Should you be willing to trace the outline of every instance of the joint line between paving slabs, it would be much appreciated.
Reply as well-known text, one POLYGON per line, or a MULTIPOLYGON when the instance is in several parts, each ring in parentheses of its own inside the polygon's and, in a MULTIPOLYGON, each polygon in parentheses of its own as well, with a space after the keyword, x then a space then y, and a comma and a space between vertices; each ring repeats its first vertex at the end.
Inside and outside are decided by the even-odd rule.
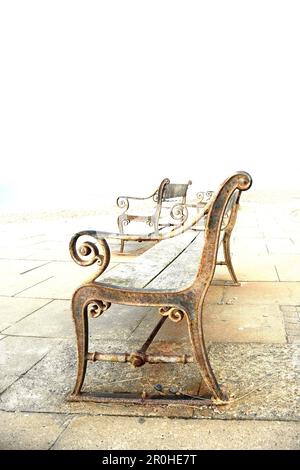
POLYGON ((25 271, 19 274, 22 275, 32 271, 36 269, 38 269, 51 263, 50 261, 48 262, 47 262, 43 264, 32 268, 25 271))
POLYGON ((67 416, 67 420, 64 424, 63 422, 63 428, 59 433, 52 443, 49 447, 48 450, 52 450, 53 447, 60 438, 65 432, 68 428, 71 423, 74 419, 74 416, 73 416, 69 414, 67 416))
MULTIPOLYGON (((55 299, 51 299, 50 301, 46 303, 42 306, 39 307, 26 315, 18 320, 13 323, 16 324, 22 321, 29 316, 50 304, 55 301, 53 300, 55 299)), ((12 326, 13 325, 9 325, 9 326, 0 331, 1 334, 3 334, 2 332, 6 331, 6 330, 12 326)), ((7 336, 11 336, 13 335, 9 335, 7 336)), ((35 299, 34 297, 33 299, 35 299)))
POLYGON ((275 270, 278 278, 278 281, 281 282, 278 271, 276 265, 274 265, 275 270))
POLYGON ((32 288, 32 287, 36 287, 35 286, 44 282, 54 277, 55 276, 50 276, 50 277, 41 281, 37 282, 37 283, 26 288, 14 294, 12 297, 16 297, 14 296, 18 295, 23 292, 32 288))
POLYGON ((35 363, 27 370, 19 375, 16 379, 3 390, 0 393, 0 398, 3 393, 4 393, 13 385, 21 378, 23 377, 39 363, 45 358, 50 351, 49 349, 36 363, 35 363))

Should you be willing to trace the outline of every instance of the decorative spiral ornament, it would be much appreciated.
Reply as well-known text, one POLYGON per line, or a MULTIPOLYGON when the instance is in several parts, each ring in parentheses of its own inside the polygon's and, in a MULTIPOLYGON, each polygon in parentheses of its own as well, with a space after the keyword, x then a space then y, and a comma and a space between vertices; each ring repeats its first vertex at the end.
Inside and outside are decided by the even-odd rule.
POLYGON ((159 313, 163 316, 168 316, 170 320, 176 323, 180 322, 184 317, 185 313, 184 311, 179 309, 176 307, 172 307, 164 306, 166 307, 162 307, 159 309, 159 313))
POLYGON ((110 261, 110 250, 108 244, 105 239, 97 239, 94 231, 88 231, 84 232, 79 232, 72 237, 69 247, 71 256, 74 261, 81 266, 89 266, 93 264, 97 265, 98 269, 94 276, 89 280, 94 280, 101 274, 105 271, 110 261), (87 237, 92 238, 96 241, 86 240, 87 237), (81 241, 82 238, 85 238, 85 241, 81 241))
POLYGON ((120 198, 119 196, 116 202, 117 206, 122 209, 128 210, 129 206, 129 201, 127 197, 125 197, 121 196, 120 198))
POLYGON ((156 202, 158 202, 158 190, 155 194, 154 192, 153 199, 153 201, 156 202))
POLYGON ((188 217, 188 211, 185 205, 183 204, 175 204, 171 209, 170 214, 173 219, 181 221, 182 223, 186 222, 186 221, 188 217))
POLYGON ((125 226, 129 225, 130 221, 128 218, 126 218, 122 220, 122 225, 125 226))
POLYGON ((150 226, 150 227, 153 226, 153 222, 151 217, 149 217, 146 222, 146 224, 150 226))
POLYGON ((100 301, 96 300, 98 301, 88 301, 87 305, 85 306, 87 310, 88 315, 93 318, 97 318, 98 317, 111 306, 111 303, 110 302, 100 301))
POLYGON ((196 195, 198 202, 201 203, 201 202, 206 203, 211 199, 214 194, 214 192, 212 191, 205 191, 203 192, 198 192, 196 195))
POLYGON ((238 189, 240 189, 242 191, 246 190, 250 188, 252 184, 252 179, 250 175, 248 173, 244 172, 240 172, 239 174, 238 185, 238 189))
POLYGON ((204 198, 204 192, 198 192, 196 195, 198 202, 202 202, 204 198))

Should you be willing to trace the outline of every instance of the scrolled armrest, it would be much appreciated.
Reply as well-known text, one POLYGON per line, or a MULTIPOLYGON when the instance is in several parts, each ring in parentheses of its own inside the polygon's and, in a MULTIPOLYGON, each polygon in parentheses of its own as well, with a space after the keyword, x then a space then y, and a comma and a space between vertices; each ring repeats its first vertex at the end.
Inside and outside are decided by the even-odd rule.
POLYGON ((125 196, 119 196, 116 201, 117 206, 122 209, 125 209, 125 211, 129 209, 129 200, 145 201, 146 200, 153 198, 155 202, 155 197, 157 193, 157 190, 156 192, 150 195, 151 196, 143 197, 125 196))
POLYGON ((129 199, 133 199, 131 197, 127 196, 121 196, 117 198, 116 203, 119 208, 124 209, 127 211, 129 207, 129 199))
POLYGON ((71 238, 69 246, 70 254, 74 261, 81 266, 89 266, 93 264, 96 264, 98 268, 96 273, 88 280, 89 282, 93 281, 104 272, 109 264, 111 255, 109 246, 105 238, 99 238, 96 231, 88 230, 86 231, 82 231, 77 233, 71 238))

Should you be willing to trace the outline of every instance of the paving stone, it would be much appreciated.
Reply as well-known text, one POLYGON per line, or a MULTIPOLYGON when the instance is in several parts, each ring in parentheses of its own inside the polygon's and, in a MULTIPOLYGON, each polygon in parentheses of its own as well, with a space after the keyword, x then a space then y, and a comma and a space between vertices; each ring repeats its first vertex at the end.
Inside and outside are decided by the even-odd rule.
POLYGON ((241 304, 239 305, 252 304, 258 305, 271 304, 291 304, 295 305, 300 303, 300 284, 293 282, 283 282, 279 283, 267 282, 245 282, 239 287, 225 287, 224 303, 241 304))
MULTIPOLYGON (((166 407, 156 405, 152 407, 126 405, 68 402, 67 400, 75 381, 76 369, 76 356, 74 346, 67 341, 63 341, 49 352, 47 356, 3 393, 0 398, 0 406, 3 411, 30 411, 120 415, 189 417, 193 416, 200 418, 248 419, 259 420, 264 419, 294 421, 300 418, 300 403, 297 399, 299 395, 297 377, 298 372, 296 357, 297 345, 281 345, 252 343, 246 344, 212 343, 209 352, 213 367, 222 387, 229 395, 234 394, 237 399, 222 407, 189 407, 182 404, 166 407)), ((154 383, 160 383, 167 388, 175 384, 185 391, 191 391, 199 382, 199 375, 195 364, 181 365, 167 365, 155 366, 147 365, 138 370, 134 370, 129 366, 121 364, 95 363, 88 366, 84 390, 91 392, 103 390, 139 392, 145 387, 153 391, 154 383)), ((138 343, 125 344, 111 341, 106 343, 101 340, 100 344, 92 343, 90 349, 111 352, 137 349, 138 343)), ((174 343, 170 346, 175 350, 181 346, 174 343)))
POLYGON ((241 238, 251 239, 254 238, 264 238, 264 233, 257 226, 255 227, 243 227, 241 224, 239 219, 238 219, 235 227, 233 233, 234 238, 238 239, 241 238))
POLYGON ((276 267, 280 281, 296 281, 300 282, 300 254, 292 254, 294 255, 288 254, 277 254, 272 256, 273 262, 276 267))
MULTIPOLYGON (((232 255, 232 261, 237 277, 239 281, 279 281, 278 276, 276 270, 275 265, 272 259, 269 255, 251 256, 244 255, 232 255)), ((216 266, 215 277, 216 279, 231 280, 226 266, 216 266)))
POLYGON ((237 305, 228 305, 208 305, 204 313, 204 330, 206 341, 220 342, 245 343, 249 342, 254 343, 286 343, 284 322, 282 313, 276 305, 253 305, 249 304, 237 305))
POLYGON ((120 450, 137 449, 147 450, 156 449, 164 450, 169 449, 185 450, 190 449, 213 449, 299 449, 300 435, 299 423, 270 422, 253 422, 239 421, 231 422, 219 420, 208 420, 192 421, 172 419, 166 420, 155 418, 141 420, 133 417, 121 417, 117 420, 112 416, 93 417, 93 421, 87 417, 75 417, 54 445, 53 449, 98 449, 109 450, 116 449, 120 450))
MULTIPOLYGON (((68 398, 74 386, 76 373, 76 355, 74 342, 63 341, 48 353, 46 357, 15 383, 0 396, 0 409, 7 411, 28 411, 45 412, 76 413, 125 415, 129 414, 141 416, 145 414, 152 416, 169 416, 192 417, 193 410, 188 407, 179 408, 174 406, 166 408, 159 406, 146 407, 141 406, 76 402, 69 402, 68 398)), ((175 381, 180 386, 195 394, 200 382, 200 377, 196 366, 192 363, 185 366, 167 364, 163 364, 155 366, 147 365, 138 370, 134 369, 129 365, 105 363, 89 363, 84 387, 85 391, 92 392, 96 391, 131 392, 140 393, 145 389, 153 393, 155 384, 160 382, 167 385, 175 381)), ((137 350, 138 343, 105 342, 101 340, 100 342, 91 342, 90 350, 112 352, 137 350)), ((172 346, 176 350, 176 343, 172 346)))
MULTIPOLYGON (((29 286, 16 295, 16 297, 28 298, 63 299, 71 299, 72 296, 76 288, 95 272, 95 266, 90 266, 84 268, 72 262, 53 262, 36 270, 36 275, 45 280, 44 282, 29 286)), ((108 271, 116 266, 115 262, 109 264, 108 271)))
POLYGON ((12 259, 0 259, 0 271, 1 275, 13 274, 17 275, 25 273, 34 270, 39 267, 44 265, 44 263, 39 261, 24 260, 12 259))
POLYGON ((8 297, 0 297, 0 309, 1 313, 0 318, 0 332, 19 321, 23 318, 27 316, 41 308, 49 302, 44 300, 38 299, 23 299, 8 297))
POLYGON ((0 343, 0 391, 2 391, 9 385, 15 381, 18 376, 22 375, 43 358, 49 351, 53 345, 49 340, 43 338, 19 337, 6 336, 0 343))
POLYGON ((245 238, 234 238, 234 239, 231 245, 231 252, 239 256, 240 255, 247 254, 248 256, 252 255, 254 256, 258 254, 263 254, 267 255, 268 253, 267 247, 264 239, 259 238, 255 239, 251 239, 251 243, 249 243, 249 240, 245 238))
POLYGON ((13 296, 25 290, 34 285, 40 284, 48 279, 48 277, 44 277, 42 276, 34 270, 27 273, 23 275, 19 274, 20 275, 9 273, 3 277, 2 277, 1 281, 0 290, 0 295, 5 296, 13 296))
POLYGON ((266 242, 269 253, 273 253, 278 254, 285 253, 292 254, 299 253, 294 243, 288 238, 273 238, 271 239, 266 239, 266 242))
POLYGON ((209 352, 211 362, 222 388, 233 398, 228 405, 218 407, 218 412, 211 410, 203 409, 195 410, 194 417, 216 417, 226 419, 266 419, 275 420, 279 419, 299 421, 300 416, 299 387, 299 373, 295 359, 298 352, 298 345, 265 344, 253 343, 248 344, 212 343, 209 352))
MULTIPOLYGON (((6 334, 24 336, 31 336, 61 338, 75 338, 75 329, 72 318, 71 305, 69 301, 55 300, 35 313, 4 331, 6 334)), ((142 319, 151 308, 147 308, 117 305, 113 305, 109 310, 105 312, 98 318, 89 320, 90 335, 94 337, 108 339, 118 339, 122 338, 126 339, 138 326, 142 319)))
MULTIPOLYGON (((186 320, 184 319, 179 323, 175 323, 169 320, 166 321, 156 337, 156 340, 170 341, 174 342, 190 344, 188 329, 186 320)), ((158 312, 158 308, 153 308, 147 312, 134 332, 134 338, 137 339, 145 340, 157 323, 161 317, 158 312)), ((216 306, 223 296, 224 288, 219 286, 210 286, 204 304, 204 312, 206 312, 210 305, 216 306)))
POLYGON ((9 413, 0 411, 1 426, 0 429, 0 450, 46 450, 50 448, 69 422, 70 418, 64 417, 66 416, 27 413, 9 413))
MULTIPOLYGON (((72 323, 72 319, 69 301, 55 300, 49 303, 42 308, 5 330, 6 334, 11 335, 37 337, 67 337, 74 336, 74 328, 72 323)), ((24 299, 16 299, 20 301, 24 299)))

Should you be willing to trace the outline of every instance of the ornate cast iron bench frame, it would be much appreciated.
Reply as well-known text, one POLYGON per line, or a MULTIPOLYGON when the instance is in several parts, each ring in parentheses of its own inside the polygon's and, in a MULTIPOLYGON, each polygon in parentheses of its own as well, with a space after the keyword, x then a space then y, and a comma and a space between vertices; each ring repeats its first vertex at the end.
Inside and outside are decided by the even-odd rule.
POLYGON ((152 235, 152 240, 161 240, 181 234, 197 223, 201 217, 205 217, 204 243, 196 276, 191 284, 182 289, 151 289, 123 288, 117 285, 106 284, 97 279, 105 270, 109 264, 111 254, 106 238, 141 241, 145 240, 142 236, 114 234, 94 231, 83 231, 74 235, 70 242, 70 252, 73 259, 79 264, 85 266, 95 263, 98 271, 74 292, 72 303, 72 307, 77 339, 78 364, 76 384, 70 397, 70 401, 92 401, 105 402, 118 401, 124 403, 159 403, 167 404, 176 400, 199 404, 198 399, 172 397, 160 398, 138 397, 124 394, 120 397, 113 394, 107 395, 88 394, 81 391, 85 376, 88 361, 97 361, 128 362, 137 368, 147 363, 185 363, 194 362, 198 365, 199 371, 214 401, 227 401, 227 397, 220 387, 210 364, 206 349, 202 324, 203 304, 216 267, 219 244, 223 244, 225 262, 219 263, 226 265, 235 285, 239 285, 230 258, 230 238, 236 220, 241 192, 249 189, 252 183, 250 175, 245 172, 239 172, 228 178, 201 212, 189 225, 172 230, 169 234, 152 235), (109 308, 112 304, 120 304, 136 306, 156 306, 162 317, 141 348, 131 353, 119 353, 107 354, 88 351, 88 316, 97 317, 109 308), (167 318, 177 323, 184 318, 187 320, 193 355, 157 355, 147 354, 147 349, 167 318), (89 241, 92 236, 95 242, 89 241))
MULTIPOLYGON (((127 226, 131 221, 147 223, 151 228, 152 226, 154 235, 159 235, 159 229, 167 225, 160 222, 161 213, 165 202, 173 202, 172 206, 168 207, 169 213, 174 222, 167 224, 174 226, 181 225, 188 219, 188 213, 186 205, 186 195, 189 185, 193 184, 189 180, 187 184, 176 184, 170 183, 170 179, 164 178, 157 189, 150 196, 146 197, 118 196, 116 203, 119 208, 124 209, 123 213, 118 216, 117 221, 120 234, 124 234, 124 226, 127 226), (130 200, 141 201, 146 201, 152 199, 155 203, 154 212, 150 215, 137 215, 130 212, 130 200)), ((120 253, 124 251, 125 238, 121 238, 120 253)))

